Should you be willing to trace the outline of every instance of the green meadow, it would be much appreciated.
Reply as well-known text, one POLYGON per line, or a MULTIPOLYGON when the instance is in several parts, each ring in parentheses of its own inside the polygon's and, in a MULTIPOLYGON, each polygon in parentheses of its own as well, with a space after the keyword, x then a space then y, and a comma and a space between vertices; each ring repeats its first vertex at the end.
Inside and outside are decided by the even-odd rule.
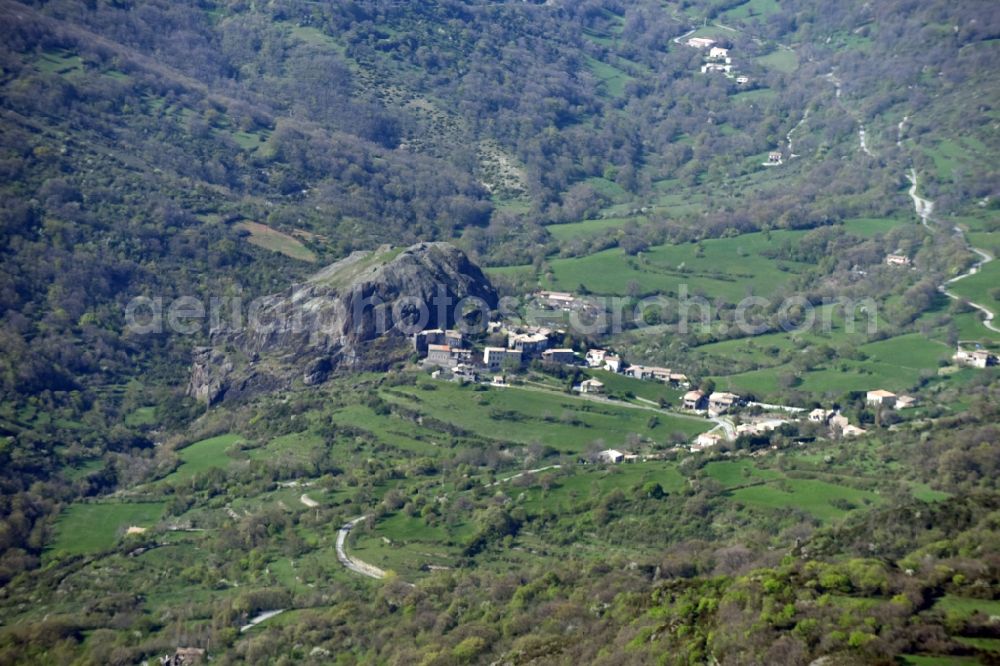
POLYGON ((854 235, 864 237, 872 237, 885 234, 901 224, 905 224, 909 221, 897 218, 851 218, 853 219, 844 220, 843 225, 846 231, 854 235))
POLYGON ((995 316, 1000 316, 1000 261, 992 261, 983 265, 978 272, 949 285, 949 290, 957 295, 975 303, 982 305, 991 310, 995 316))
POLYGON ((859 507, 881 501, 878 495, 870 492, 810 479, 784 479, 777 483, 765 483, 735 490, 730 493, 735 501, 759 508, 780 510, 795 509, 803 511, 825 523, 843 517, 849 510, 840 507, 849 505, 859 507), (832 503, 837 501, 839 506, 832 503))
POLYGON ((794 51, 783 49, 778 49, 764 56, 757 57, 755 60, 762 66, 784 73, 790 73, 795 71, 798 67, 798 57, 794 51))
MULTIPOLYGON (((667 494, 678 494, 684 492, 687 482, 674 463, 652 461, 613 465, 595 465, 574 468, 568 475, 557 476, 549 489, 542 489, 536 485, 524 491, 525 497, 522 505, 531 513, 554 507, 566 507, 567 512, 582 499, 602 497, 615 489, 625 491, 651 483, 658 483, 667 494)), ((508 490, 508 494, 518 494, 522 491, 508 490)))
POLYGON ((760 397, 779 397, 788 388, 782 385, 782 378, 789 375, 797 375, 795 389, 819 396, 835 397, 846 392, 883 388, 897 392, 909 390, 919 383, 922 377, 935 375, 942 361, 948 360, 954 351, 941 341, 927 338, 916 332, 880 341, 858 344, 860 338, 838 330, 826 338, 810 333, 798 336, 784 333, 769 334, 749 339, 731 340, 695 348, 713 358, 722 358, 762 366, 757 369, 730 375, 713 376, 719 387, 738 392, 751 393, 760 397), (852 344, 858 345, 859 358, 840 358, 827 361, 802 373, 788 359, 799 346, 805 344, 852 344))
POLYGON ((80 503, 72 505, 61 514, 56 524, 54 541, 50 551, 54 554, 66 554, 73 555, 100 552, 112 548, 127 528, 132 526, 152 528, 163 514, 166 505, 161 502, 137 503, 80 503))
POLYGON ((728 489, 777 478, 780 478, 781 474, 772 470, 758 468, 751 461, 744 460, 740 461, 717 461, 708 463, 704 468, 706 475, 720 483, 724 487, 728 489))
POLYGON ((965 619, 976 613, 980 613, 987 616, 1000 616, 1000 600, 990 600, 961 597, 949 594, 942 597, 935 602, 934 609, 956 617, 965 619))
POLYGON ((628 73, 610 64, 588 56, 587 59, 587 67, 601 83, 607 96, 612 97, 619 97, 624 94, 625 86, 632 78, 628 73))
POLYGON ((805 270, 806 266, 792 262, 776 261, 763 256, 761 252, 782 242, 800 237, 803 231, 774 231, 747 234, 731 238, 705 240, 697 244, 667 245, 655 246, 633 258, 617 247, 580 258, 555 259, 550 262, 552 274, 548 287, 575 292, 582 287, 596 294, 624 295, 637 288, 640 293, 678 294, 682 284, 686 285, 689 294, 724 299, 735 302, 750 294, 767 295, 789 281, 798 271, 805 270))
POLYGON ((182 449, 177 452, 182 464, 171 474, 165 478, 172 481, 186 479, 213 468, 226 468, 234 459, 228 454, 228 450, 238 444, 243 443, 243 437, 230 433, 198 441, 182 449))
POLYGON ((249 450, 248 454, 251 459, 260 460, 288 459, 299 460, 307 460, 324 442, 323 438, 311 431, 303 431, 279 436, 272 439, 263 446, 249 450))
POLYGON ((414 423, 377 414, 369 407, 362 405, 354 405, 336 411, 332 418, 336 424, 354 427, 370 433, 382 442, 399 449, 419 454, 430 454, 440 450, 441 433, 426 429, 414 423))
POLYGON ((233 226, 248 233, 247 242, 258 247, 284 255, 294 259, 311 263, 316 261, 316 255, 296 238, 260 223, 245 221, 233 226))
POLYGON ((670 404, 676 403, 684 391, 679 389, 673 388, 665 383, 653 380, 641 380, 604 370, 591 369, 586 371, 586 374, 601 381, 605 384, 605 394, 620 399, 630 399, 627 394, 653 402, 664 401, 670 404))
POLYGON ((735 7, 720 14, 719 18, 725 24, 727 21, 754 18, 762 18, 779 11, 780 7, 777 0, 749 0, 739 4, 735 7))
POLYGON ((599 441, 608 446, 623 446, 627 436, 632 433, 661 443, 677 432, 691 437, 710 428, 711 424, 701 419, 669 415, 650 410, 591 401, 568 395, 564 396, 546 391, 509 387, 482 391, 445 382, 433 382, 433 391, 409 387, 383 395, 386 400, 397 402, 484 437, 502 432, 504 440, 522 444, 541 443, 566 453, 581 453, 599 441))
POLYGON ((587 220, 578 222, 549 225, 545 228, 556 240, 562 243, 578 238, 592 237, 610 230, 618 229, 630 221, 642 224, 648 220, 644 217, 609 217, 607 218, 587 220))
POLYGON ((405 577, 415 578, 425 572, 427 566, 451 567, 460 556, 462 543, 470 537, 474 531, 471 525, 464 523, 449 526, 440 524, 430 525, 421 517, 408 515, 402 512, 397 512, 379 521, 371 533, 365 532, 363 527, 356 528, 356 541, 350 548, 351 555, 385 570, 391 570, 405 577))
POLYGON ((776 95, 775 91, 769 88, 760 88, 736 93, 731 96, 732 100, 744 103, 764 103, 769 102, 775 99, 776 95))
POLYGON ((154 425, 157 421, 156 411, 156 407, 152 406, 141 407, 136 409, 125 417, 125 424, 131 427, 154 425))

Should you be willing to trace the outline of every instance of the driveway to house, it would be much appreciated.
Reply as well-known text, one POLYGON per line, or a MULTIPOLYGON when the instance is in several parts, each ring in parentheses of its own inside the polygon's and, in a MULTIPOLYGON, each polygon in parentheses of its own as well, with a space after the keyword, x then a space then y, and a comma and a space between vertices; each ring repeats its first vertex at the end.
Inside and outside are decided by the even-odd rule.
POLYGON ((736 439, 736 430, 732 420, 721 417, 712 417, 710 420, 717 425, 711 430, 713 431, 721 428, 725 433, 726 438, 728 441, 732 441, 736 439))

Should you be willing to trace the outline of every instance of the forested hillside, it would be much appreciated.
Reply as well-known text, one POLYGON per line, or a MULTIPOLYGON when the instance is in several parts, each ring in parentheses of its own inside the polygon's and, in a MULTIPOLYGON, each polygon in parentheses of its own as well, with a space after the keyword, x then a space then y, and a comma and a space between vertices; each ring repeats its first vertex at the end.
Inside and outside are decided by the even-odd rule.
MULTIPOLYGON (((832 653, 852 663, 886 663, 903 654, 998 659, 997 452, 997 373, 949 367, 955 345, 997 351, 1000 335, 983 315, 1000 311, 1000 105, 1000 9, 977 0, 434 1, 0 0, 0 608, 0 663, 136 663, 190 640, 231 661, 345 663, 801 663, 832 653), (681 367, 695 382, 805 409, 834 403, 872 431, 875 444, 847 451, 806 429, 729 451, 742 465, 716 474, 730 460, 670 458, 653 472, 612 473, 593 486, 574 463, 594 446, 653 440, 663 451, 698 434, 695 424, 670 414, 596 413, 548 396, 504 402, 492 392, 438 388, 410 363, 396 363, 387 379, 341 372, 326 389, 303 387, 210 411, 186 394, 193 349, 210 342, 208 324, 191 334, 128 334, 123 313, 134 297, 254 297, 281 292, 353 251, 449 240, 483 268, 503 296, 550 289, 622 299, 630 308, 648 295, 679 303, 681 284, 716 307, 708 327, 688 332, 670 314, 648 313, 649 327, 565 339, 566 346, 611 345, 636 361, 681 367), (855 332, 844 315, 823 335, 794 335, 781 297, 819 306, 837 295, 878 304, 878 332, 855 332), (374 516, 351 545, 384 555, 389 581, 370 584, 336 568, 335 528, 356 515, 374 516), (915 392, 923 403, 916 417, 886 415, 863 404, 864 389, 915 392), (108 524, 157 523, 147 536, 85 538, 110 505, 108 524), (737 300, 766 295, 758 336, 736 331, 737 300), (517 493, 473 490, 515 471, 551 466, 550 477, 529 476, 517 493), (239 634, 240 621, 275 607, 296 610, 268 632, 239 634), (824 497, 822 508, 781 515, 782 501, 807 486, 824 497), (709 51, 687 44, 694 36, 728 49, 732 71, 706 69, 709 51), (313 514, 287 484, 308 481, 327 494, 313 514), (905 271, 884 264, 891 252, 913 260, 905 271), (748 457, 772 445, 793 448, 769 459, 748 457), (900 532, 863 542, 884 527, 887 515, 900 532), (385 553, 381 539, 404 543, 405 554, 385 553), (456 416, 452 400, 476 406, 456 416)), ((680 396, 630 384, 616 397, 658 408, 680 396)), ((557 391, 580 376, 540 371, 532 380, 557 391)))

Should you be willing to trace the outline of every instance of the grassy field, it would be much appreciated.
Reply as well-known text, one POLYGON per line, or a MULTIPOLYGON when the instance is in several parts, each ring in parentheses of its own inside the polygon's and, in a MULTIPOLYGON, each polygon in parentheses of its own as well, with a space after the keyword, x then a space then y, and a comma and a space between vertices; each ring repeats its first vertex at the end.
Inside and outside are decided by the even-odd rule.
POLYGON ((628 196, 626 191, 622 187, 612 180, 601 177, 591 177, 585 179, 583 182, 591 187, 596 191, 614 201, 618 201, 628 196))
POLYGON ((823 522, 829 522, 845 515, 847 510, 834 505, 834 501, 848 502, 856 507, 881 501, 877 494, 848 487, 810 479, 787 479, 777 483, 768 483, 732 491, 733 500, 755 507, 779 510, 798 509, 806 512, 823 522))
POLYGON ((51 550, 55 554, 83 554, 103 551, 113 547, 120 536, 129 526, 152 528, 163 514, 165 507, 165 503, 112 503, 75 504, 66 509, 59 518, 55 530, 55 537, 51 550))
POLYGON ((958 636, 953 638, 962 644, 970 646, 980 650, 1000 653, 1000 638, 986 638, 974 637, 958 636))
POLYGON ((250 450, 248 454, 251 459, 266 460, 283 459, 306 460, 323 444, 324 440, 314 432, 303 431, 296 433, 292 433, 276 437, 260 448, 250 450))
POLYGON ((945 139, 924 148, 924 152, 930 156, 934 163, 938 177, 943 181, 951 181, 956 168, 973 168, 978 159, 989 154, 989 149, 979 140, 971 136, 957 139, 945 139))
POLYGON ((993 261, 986 264, 975 274, 949 285, 949 290, 958 295, 988 308, 996 315, 1000 314, 1000 299, 993 296, 1000 296, 1000 261, 993 261))
POLYGON ((686 481, 672 462, 651 462, 611 465, 588 465, 575 468, 569 476, 563 476, 558 478, 552 488, 544 490, 536 486, 526 490, 523 505, 529 512, 533 512, 558 506, 573 507, 581 498, 600 497, 615 489, 626 491, 650 482, 657 482, 669 494, 679 494, 686 488, 686 481))
POLYGON ((66 477, 71 480, 76 480, 103 469, 104 465, 104 461, 99 458, 95 458, 83 462, 74 467, 70 467, 64 468, 63 472, 66 477))
POLYGON ((182 464, 171 474, 165 478, 172 481, 186 479, 212 468, 225 468, 234 460, 227 454, 227 450, 243 441, 239 435, 230 433, 206 439, 192 444, 178 451, 182 464))
POLYGON ((719 482, 724 488, 731 488, 771 479, 780 478, 780 473, 766 469, 759 469, 751 461, 743 460, 741 461, 722 461, 712 462, 705 466, 704 471, 711 478, 719 482))
POLYGON ((767 55, 756 58, 756 61, 762 66, 785 73, 790 73, 794 71, 798 68, 798 58, 794 51, 782 49, 778 49, 767 55))
POLYGON ((644 217, 635 217, 631 218, 621 217, 611 217, 607 218, 588 220, 579 222, 550 225, 545 228, 555 239, 561 243, 569 241, 575 238, 595 236, 606 231, 619 228, 629 222, 635 222, 642 225, 648 219, 644 217))
POLYGON ((774 90, 767 88, 761 88, 757 89, 751 90, 736 93, 731 96, 733 100, 743 103, 764 103, 769 102, 776 98, 776 94, 774 90))
POLYGON ((268 130, 250 131, 241 131, 228 131, 229 136, 244 150, 252 152, 262 147, 266 144, 272 133, 268 130))
POLYGON ((968 241, 972 246, 980 248, 990 253, 995 257, 1000 256, 1000 232, 994 231, 987 232, 983 231, 966 232, 966 237, 968 241))
POLYGON ((777 0, 747 0, 747 1, 735 7, 724 12, 719 15, 719 20, 724 23, 728 21, 759 17, 765 17, 770 14, 777 12, 780 8, 777 0))
POLYGON ((763 256, 761 252, 786 240, 793 240, 801 236, 801 231, 775 231, 747 234, 732 238, 706 240, 699 244, 665 245, 654 247, 633 258, 616 248, 579 258, 555 259, 550 262, 553 275, 548 287, 576 292, 581 285, 593 293, 624 295, 635 285, 641 293, 678 294, 681 285, 687 285, 688 293, 693 295, 701 293, 710 298, 720 297, 734 303, 749 294, 766 295, 787 282, 803 266, 789 262, 775 261, 763 256))
POLYGON ((154 406, 139 407, 125 417, 125 424, 131 427, 151 425, 157 423, 156 410, 154 406))
POLYGON ((587 56, 587 66, 594 75, 600 82, 609 97, 619 97, 623 95, 625 86, 632 78, 628 73, 612 65, 587 56))
POLYGON ((710 429, 712 424, 704 420, 664 414, 649 410, 606 404, 538 390, 511 388, 478 391, 446 382, 433 382, 434 390, 408 388, 384 396, 388 400, 397 401, 484 437, 501 435, 505 441, 524 444, 538 442, 568 453, 580 453, 599 443, 605 446, 624 446, 628 434, 635 434, 662 443, 673 433, 683 433, 687 438, 710 429), (655 415, 657 423, 650 421, 655 415))
POLYGON ((532 279, 536 277, 532 265, 515 265, 511 266, 487 267, 483 269, 487 276, 493 278, 507 278, 517 280, 528 279, 532 279))
MULTIPOLYGON (((801 374, 789 363, 782 362, 782 356, 795 349, 798 337, 786 334, 770 334, 749 340, 736 340, 702 346, 698 350, 715 356, 759 364, 766 367, 737 374, 713 377, 719 386, 727 390, 752 393, 762 397, 779 396, 782 392, 781 377, 790 374, 800 376, 795 389, 820 396, 834 397, 849 391, 864 391, 881 388, 898 392, 910 389, 918 383, 923 374, 936 374, 940 361, 951 356, 952 350, 942 342, 914 333, 885 340, 859 345, 858 350, 865 355, 865 360, 849 359, 833 360, 801 374)), ((839 344, 847 343, 853 338, 842 331, 829 337, 825 342, 839 344)), ((825 340, 807 333, 803 338, 814 343, 825 340)))
POLYGON ((246 241, 264 249, 279 253, 294 259, 312 263, 316 261, 316 255, 297 239, 260 223, 246 221, 235 224, 235 228, 246 231, 250 234, 246 241))
POLYGON ((348 549, 351 555, 385 570, 391 570, 407 578, 414 578, 424 573, 421 569, 426 566, 451 566, 460 555, 462 543, 473 533, 473 528, 463 522, 450 527, 443 525, 428 525, 423 518, 399 512, 380 520, 371 533, 365 532, 363 527, 356 528, 358 535, 356 543, 348 549))
POLYGON ((960 597, 952 595, 945 595, 934 604, 935 609, 960 618, 967 618, 977 612, 990 616, 1000 616, 1000 600, 986 600, 960 597))
POLYGON ((595 369, 586 371, 587 375, 598 379, 604 383, 606 393, 623 400, 626 393, 655 402, 663 400, 670 404, 676 404, 684 392, 659 381, 636 379, 608 371, 595 369))
POLYGON ((886 234, 892 229, 902 224, 908 223, 907 220, 895 218, 851 218, 853 219, 844 220, 843 225, 846 231, 854 235, 864 237, 872 237, 886 234))
POLYGON ((84 70, 84 64, 82 59, 79 55, 63 50, 50 50, 42 53, 38 58, 36 64, 39 70, 48 73, 58 74, 63 76, 84 70))
POLYGON ((789 353, 803 338, 812 339, 807 335, 800 336, 783 333, 770 333, 746 339, 741 338, 703 345, 695 348, 699 352, 712 357, 752 363, 762 366, 773 366, 781 363, 777 360, 781 354, 789 353))
POLYGON ((958 333, 959 339, 965 342, 979 342, 985 345, 994 347, 1000 343, 1000 334, 990 330, 985 327, 982 322, 982 314, 978 311, 956 315, 951 319, 958 333))
POLYGON ((355 427, 373 434, 379 441, 399 449, 420 454, 432 454, 440 449, 439 443, 442 438, 442 434, 421 427, 416 424, 376 414, 371 408, 361 405, 355 405, 336 411, 332 418, 337 424, 355 427))

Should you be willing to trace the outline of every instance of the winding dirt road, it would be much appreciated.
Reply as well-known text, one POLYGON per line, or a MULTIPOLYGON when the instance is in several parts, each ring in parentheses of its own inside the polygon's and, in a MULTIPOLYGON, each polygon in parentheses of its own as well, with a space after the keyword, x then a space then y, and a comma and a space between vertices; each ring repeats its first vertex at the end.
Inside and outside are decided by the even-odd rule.
POLYGON ((337 557, 341 564, 351 571, 361 575, 376 579, 383 579, 386 575, 385 571, 375 566, 349 556, 346 551, 345 545, 346 539, 350 531, 354 526, 368 517, 367 515, 362 515, 346 522, 338 531, 336 543, 336 551, 337 557))
MULTIPOLYGON (((969 244, 962 228, 956 225, 952 228, 956 236, 960 237, 969 249, 981 258, 965 272, 948 280, 943 284, 938 286, 939 291, 953 300, 964 300, 959 296, 947 290, 947 286, 964 279, 979 272, 984 265, 994 260, 993 256, 983 249, 974 247, 969 244)), ((934 209, 934 202, 917 195, 918 185, 918 175, 912 167, 906 177, 912 183, 908 193, 913 202, 916 213, 925 227, 931 229, 931 221, 934 209)), ((1000 333, 1000 329, 993 324, 995 313, 983 305, 968 300, 969 305, 983 313, 984 317, 983 323, 985 327, 994 332, 1000 333)))

